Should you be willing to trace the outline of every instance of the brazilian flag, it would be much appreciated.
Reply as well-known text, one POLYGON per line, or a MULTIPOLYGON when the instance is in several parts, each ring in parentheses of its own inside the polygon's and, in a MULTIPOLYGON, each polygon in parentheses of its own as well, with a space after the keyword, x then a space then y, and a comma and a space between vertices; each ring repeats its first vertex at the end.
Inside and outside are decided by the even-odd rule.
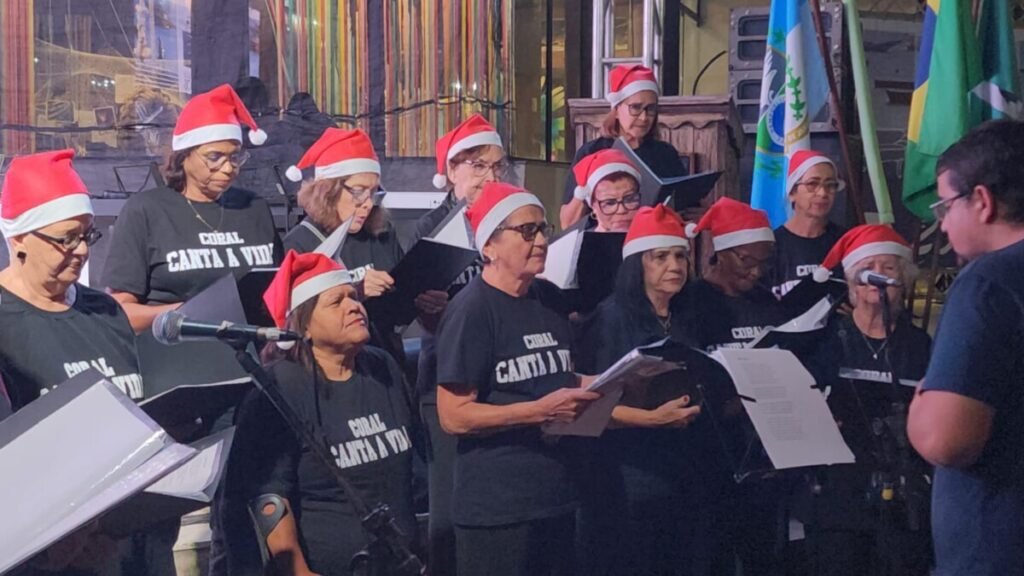
POLYGON ((972 93, 982 80, 981 58, 969 0, 927 0, 924 25, 918 57, 915 84, 907 130, 907 143, 903 179, 903 201, 908 209, 924 221, 934 220, 928 206, 937 199, 935 168, 938 157, 948 148, 982 120, 980 100, 972 93))

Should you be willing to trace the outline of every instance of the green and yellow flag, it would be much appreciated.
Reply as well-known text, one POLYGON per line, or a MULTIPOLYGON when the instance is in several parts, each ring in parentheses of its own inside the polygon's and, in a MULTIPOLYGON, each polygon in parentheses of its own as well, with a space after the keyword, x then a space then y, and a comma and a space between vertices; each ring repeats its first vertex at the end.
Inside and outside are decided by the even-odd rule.
POLYGON ((926 222, 934 219, 927 206, 936 200, 936 185, 935 168, 938 157, 982 119, 980 100, 972 93, 982 81, 981 58, 969 0, 927 0, 926 9, 907 133, 908 143, 906 151, 903 179, 903 200, 908 209, 926 222))

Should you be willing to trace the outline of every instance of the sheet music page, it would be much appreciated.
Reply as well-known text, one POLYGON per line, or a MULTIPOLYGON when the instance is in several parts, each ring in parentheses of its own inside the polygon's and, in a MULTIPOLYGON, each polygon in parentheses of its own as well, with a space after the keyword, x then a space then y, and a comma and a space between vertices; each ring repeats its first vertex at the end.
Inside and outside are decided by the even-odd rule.
POLYGON ((190 447, 199 452, 189 462, 147 488, 146 492, 195 500, 209 503, 223 473, 234 436, 235 427, 231 427, 190 444, 190 447))
POLYGON ((723 349, 713 352, 712 356, 726 368, 733 379, 738 393, 743 397, 743 404, 772 463, 778 469, 818 465, 854 463, 854 455, 844 441, 822 394, 814 388, 815 380, 790 351, 776 349, 723 349))
POLYGON ((772 332, 787 333, 803 333, 823 329, 826 325, 833 306, 827 296, 820 300, 805 313, 782 324, 764 331, 756 338, 746 344, 745 348, 756 348, 760 342, 772 332))
POLYGON ((642 350, 659 346, 662 342, 632 350, 591 382, 587 389, 602 394, 601 398, 592 402, 572 423, 550 423, 542 426, 543 432, 553 435, 570 435, 594 437, 599 436, 607 426, 611 413, 621 398, 626 384, 632 381, 647 381, 659 375, 679 368, 678 363, 666 361, 654 356, 645 355, 642 350))

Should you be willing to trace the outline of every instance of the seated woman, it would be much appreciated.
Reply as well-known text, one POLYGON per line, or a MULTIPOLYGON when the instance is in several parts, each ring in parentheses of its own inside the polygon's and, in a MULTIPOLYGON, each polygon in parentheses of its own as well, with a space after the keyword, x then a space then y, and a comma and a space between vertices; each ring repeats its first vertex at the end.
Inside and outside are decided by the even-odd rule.
MULTIPOLYGON (((346 263, 355 282, 360 283, 364 299, 377 298, 394 288, 394 281, 388 272, 399 262, 404 254, 393 225, 387 220, 385 210, 374 206, 374 198, 378 193, 380 182, 380 165, 370 139, 363 131, 328 128, 297 164, 287 169, 286 176, 293 181, 302 180, 302 170, 314 168, 313 178, 303 181, 298 193, 298 202, 306 214, 305 219, 284 237, 284 249, 305 253, 314 251, 345 222, 350 223, 340 251, 333 256, 346 263)), ((385 349, 400 362, 405 362, 401 340, 395 333, 395 327, 374 322, 371 329, 374 344, 385 349)))
MULTIPOLYGON (((263 299, 279 327, 295 331, 305 339, 268 368, 284 398, 305 422, 324 437, 339 466, 361 493, 354 495, 368 504, 387 503, 405 536, 414 542, 416 528, 411 499, 411 407, 397 363, 381 350, 366 346, 369 337, 367 317, 349 271, 323 254, 289 252, 263 299)), ((286 500, 287 513, 265 539, 276 574, 338 576, 349 575, 351 558, 370 542, 351 504, 352 495, 345 493, 322 463, 313 456, 259 391, 254 390, 239 409, 236 434, 223 487, 229 574, 261 573, 253 528, 244 508, 263 494, 275 494, 286 500)))
POLYGON ((641 196, 639 187, 640 177, 639 171, 623 153, 614 149, 604 149, 578 160, 573 169, 577 184, 575 194, 584 201, 590 214, 596 221, 595 232, 627 232, 641 204, 641 196))
MULTIPOLYGON (((658 139, 658 101, 660 90, 653 71, 639 64, 615 66, 609 74, 607 99, 611 107, 602 127, 600 137, 585 143, 578 150, 573 162, 574 167, 582 159, 600 150, 612 148, 617 138, 623 138, 640 159, 657 175, 662 178, 686 175, 686 168, 680 159, 678 151, 670 144, 658 139)), ((571 174, 567 179, 560 215, 560 224, 563 229, 568 228, 585 216, 586 206, 585 198, 576 195, 577 183, 571 174)))
POLYGON ((775 296, 781 298, 800 280, 810 276, 844 231, 830 220, 829 216, 837 196, 844 188, 844 182, 838 179, 836 165, 822 153, 810 150, 801 150, 794 153, 790 159, 787 179, 788 195, 793 213, 784 224, 775 229, 775 261, 768 280, 775 296))
POLYGON ((223 85, 194 97, 184 106, 175 126, 171 154, 164 169, 166 186, 135 194, 125 204, 117 220, 104 270, 104 285, 125 310, 136 332, 148 329, 157 315, 177 306, 227 274, 239 279, 255 267, 274 267, 281 259, 280 243, 268 205, 263 199, 232 186, 249 155, 242 147, 242 123, 250 129, 249 140, 260 145, 266 138, 231 87, 223 85))
MULTIPOLYGON (((701 505, 705 497, 693 433, 685 429, 701 410, 684 394, 654 406, 628 399, 614 409, 609 429, 599 438, 587 462, 581 510, 578 515, 580 572, 596 576, 626 574, 690 575, 707 574, 706 541, 707 515, 701 505)), ((681 218, 663 205, 641 208, 629 229, 614 294, 601 304, 581 331, 577 368, 588 375, 603 372, 634 348, 668 338, 683 344, 693 344, 683 319, 681 292, 688 278, 689 245, 681 218)), ((661 375, 648 385, 648 389, 672 389, 679 372, 661 375)))
POLYGON ((810 509, 806 524, 807 540, 814 574, 825 576, 861 576, 884 574, 927 575, 931 564, 929 519, 930 487, 926 478, 931 469, 908 445, 905 428, 907 410, 916 384, 926 373, 932 343, 927 333, 913 325, 904 303, 917 275, 909 244, 889 226, 863 224, 848 231, 823 260, 814 278, 825 281, 829 271, 841 264, 849 287, 851 314, 834 314, 823 340, 809 361, 847 444, 856 456, 856 464, 828 466, 818 471, 809 495, 810 509), (866 270, 900 281, 900 286, 887 286, 889 310, 884 310, 880 289, 857 279, 866 270), (887 311, 891 325, 884 326, 887 311))
POLYGON ((546 441, 539 426, 547 422, 572 420, 597 394, 579 389, 581 378, 574 373, 571 354, 571 334, 567 320, 549 307, 534 286, 534 278, 543 271, 551 225, 546 221, 542 203, 531 193, 508 184, 489 183, 467 214, 479 249, 485 261, 483 272, 452 300, 437 330, 437 406, 441 424, 448 433, 458 436, 452 515, 455 526, 457 572, 463 574, 551 576, 574 573, 574 513, 578 502, 568 443, 546 441))
MULTIPOLYGON (((3 183, 0 226, 12 255, 10 265, 0 272, 0 371, 13 411, 20 410, 32 401, 84 370, 96 369, 135 401, 144 395, 132 330, 127 317, 115 300, 104 293, 77 283, 88 259, 90 247, 102 236, 93 226, 93 211, 88 191, 72 166, 73 150, 63 150, 13 158, 3 183)), ((41 573, 94 574, 121 574, 121 561, 133 566, 123 574, 174 574, 172 548, 177 531, 175 526, 162 543, 154 536, 138 534, 132 538, 143 546, 148 562, 141 554, 120 558, 109 549, 114 543, 98 534, 78 538, 77 544, 66 541, 40 556, 32 569, 41 573)))

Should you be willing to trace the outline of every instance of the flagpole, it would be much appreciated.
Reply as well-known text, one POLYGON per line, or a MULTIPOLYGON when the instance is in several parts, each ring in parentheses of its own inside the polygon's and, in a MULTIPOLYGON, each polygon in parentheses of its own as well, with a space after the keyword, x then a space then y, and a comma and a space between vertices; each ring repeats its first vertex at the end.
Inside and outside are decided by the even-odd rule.
POLYGON ((821 18, 820 0, 809 0, 813 8, 812 14, 820 51, 824 62, 826 75, 829 86, 831 104, 835 112, 836 126, 840 135, 840 145, 844 164, 849 172, 848 176, 849 192, 850 201, 858 224, 866 223, 859 186, 854 174, 848 139, 829 51, 821 18))

